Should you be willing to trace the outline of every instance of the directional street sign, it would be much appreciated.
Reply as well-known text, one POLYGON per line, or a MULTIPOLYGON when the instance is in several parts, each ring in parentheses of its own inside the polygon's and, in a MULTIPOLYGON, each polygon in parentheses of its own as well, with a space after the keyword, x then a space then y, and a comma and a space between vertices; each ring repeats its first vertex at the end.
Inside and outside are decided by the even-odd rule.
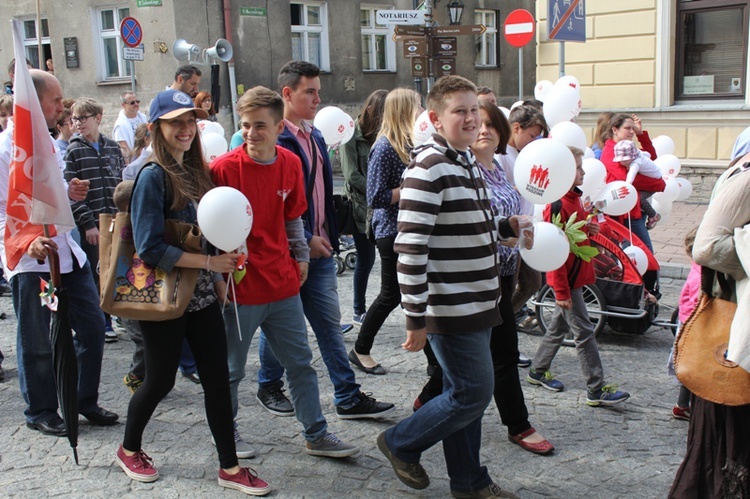
POLYGON ((398 25, 394 27, 394 35, 413 36, 423 36, 427 35, 427 28, 423 26, 406 26, 398 25))
POLYGON ((139 46, 142 42, 143 34, 140 23, 134 17, 125 17, 122 21, 120 27, 120 33, 124 43, 129 47, 134 48, 139 46))
POLYGON ((456 60, 453 56, 449 58, 438 58, 434 60, 435 62, 433 69, 434 73, 434 76, 438 78, 444 76, 457 74, 456 71, 456 60))
POLYGON ((552 40, 563 41, 582 42, 586 42, 585 9, 585 4, 584 0, 548 0, 548 37, 552 40))
POLYGON ((425 57, 427 54, 427 46, 425 36, 420 38, 413 38, 404 41, 403 53, 405 58, 425 57))
POLYGON ((411 58, 410 61, 411 61, 412 77, 424 77, 428 76, 428 70, 426 61, 424 57, 418 58, 411 58))
POLYGON ((486 27, 480 24, 478 25, 441 26, 433 28, 433 34, 439 36, 474 35, 481 35, 486 31, 486 27))
POLYGON ((432 57, 457 57, 457 37, 432 37, 432 57))
POLYGON ((523 47, 533 39, 535 32, 535 21, 531 13, 523 9, 518 9, 513 11, 506 17, 504 25, 504 34, 506 41, 513 46, 519 48, 523 47))

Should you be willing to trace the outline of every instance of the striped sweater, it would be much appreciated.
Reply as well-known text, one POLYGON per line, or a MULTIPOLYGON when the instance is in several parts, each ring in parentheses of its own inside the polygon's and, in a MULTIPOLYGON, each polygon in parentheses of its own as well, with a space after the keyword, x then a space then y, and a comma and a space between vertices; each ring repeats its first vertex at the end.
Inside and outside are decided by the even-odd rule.
POLYGON ((397 269, 407 327, 412 330, 426 327, 428 332, 441 334, 468 333, 495 326, 501 322, 497 305, 500 295, 498 272, 497 226, 503 237, 510 237, 513 233, 506 218, 498 222, 493 218, 487 189, 474 159, 469 152, 465 157, 449 146, 442 137, 436 135, 413 153, 413 161, 404 173, 399 206, 398 227, 394 248, 399 255, 397 269))

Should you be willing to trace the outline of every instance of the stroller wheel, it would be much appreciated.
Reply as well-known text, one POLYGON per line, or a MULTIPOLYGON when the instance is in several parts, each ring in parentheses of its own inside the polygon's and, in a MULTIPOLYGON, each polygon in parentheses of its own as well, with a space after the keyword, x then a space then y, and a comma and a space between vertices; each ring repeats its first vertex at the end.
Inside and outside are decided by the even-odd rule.
POLYGON ((344 261, 337 253, 334 257, 335 262, 336 266, 336 271, 337 275, 340 275, 344 273, 346 267, 344 261))
MULTIPOLYGON (((594 312, 606 311, 606 304, 604 296, 598 288, 594 285, 585 285, 583 288, 583 296, 594 330, 594 335, 598 336, 604 328, 606 324, 606 316, 594 312)), ((555 305, 555 297, 554 290, 548 285, 544 285, 537 294, 537 302, 542 303, 536 306, 536 315, 539 326, 542 332, 546 333, 551 323, 555 305)), ((564 346, 575 346, 571 331, 569 332, 563 342, 564 346)))
POLYGON ((350 269, 354 269, 356 265, 357 259, 357 255, 356 250, 355 252, 351 252, 346 255, 345 258, 345 262, 346 266, 350 269))

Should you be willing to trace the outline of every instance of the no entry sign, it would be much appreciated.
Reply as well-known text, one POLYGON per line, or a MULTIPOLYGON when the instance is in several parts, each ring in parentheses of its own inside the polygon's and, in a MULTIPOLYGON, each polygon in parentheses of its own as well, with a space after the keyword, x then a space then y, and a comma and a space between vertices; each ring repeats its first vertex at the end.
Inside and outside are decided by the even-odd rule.
POLYGON ((515 47, 521 48, 533 39, 535 32, 535 21, 532 14, 528 11, 523 9, 518 9, 513 11, 506 17, 504 25, 504 36, 508 43, 515 47))

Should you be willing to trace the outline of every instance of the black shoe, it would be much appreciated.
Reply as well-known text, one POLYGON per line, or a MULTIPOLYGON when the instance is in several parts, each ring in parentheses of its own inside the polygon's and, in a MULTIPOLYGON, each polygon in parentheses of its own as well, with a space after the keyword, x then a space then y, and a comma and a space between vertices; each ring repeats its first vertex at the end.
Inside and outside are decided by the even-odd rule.
POLYGON ((430 483, 429 477, 420 463, 407 463, 393 456, 387 445, 385 438, 385 432, 382 432, 377 438, 377 447, 389 461, 398 479, 408 486, 412 488, 420 490, 428 487, 430 483))
POLYGON ((354 349, 349 352, 348 358, 352 365, 353 365, 363 372, 368 374, 379 375, 386 375, 386 370, 379 364, 373 367, 365 367, 360 360, 357 355, 354 349))
POLYGON ((67 435, 67 431, 64 422, 60 417, 57 416, 47 422, 35 423, 27 422, 26 425, 30 429, 38 431, 45 435, 62 437, 67 435))
POLYGON ((256 398, 264 408, 274 415, 285 417, 295 415, 295 410, 290 400, 285 396, 284 391, 279 385, 266 387, 259 387, 256 398))
POLYGON ((85 417, 92 425, 101 426, 109 426, 114 425, 119 418, 117 414, 107 410, 101 407, 97 407, 94 411, 83 413, 80 414, 85 417))
POLYGON ((200 378, 196 370, 195 372, 189 373, 182 373, 182 376, 188 380, 196 384, 200 384, 200 378))
POLYGON ((340 419, 355 419, 378 418, 386 415, 390 413, 395 409, 394 404, 378 402, 371 396, 360 391, 358 395, 360 402, 355 405, 347 409, 337 406, 336 411, 340 419))

